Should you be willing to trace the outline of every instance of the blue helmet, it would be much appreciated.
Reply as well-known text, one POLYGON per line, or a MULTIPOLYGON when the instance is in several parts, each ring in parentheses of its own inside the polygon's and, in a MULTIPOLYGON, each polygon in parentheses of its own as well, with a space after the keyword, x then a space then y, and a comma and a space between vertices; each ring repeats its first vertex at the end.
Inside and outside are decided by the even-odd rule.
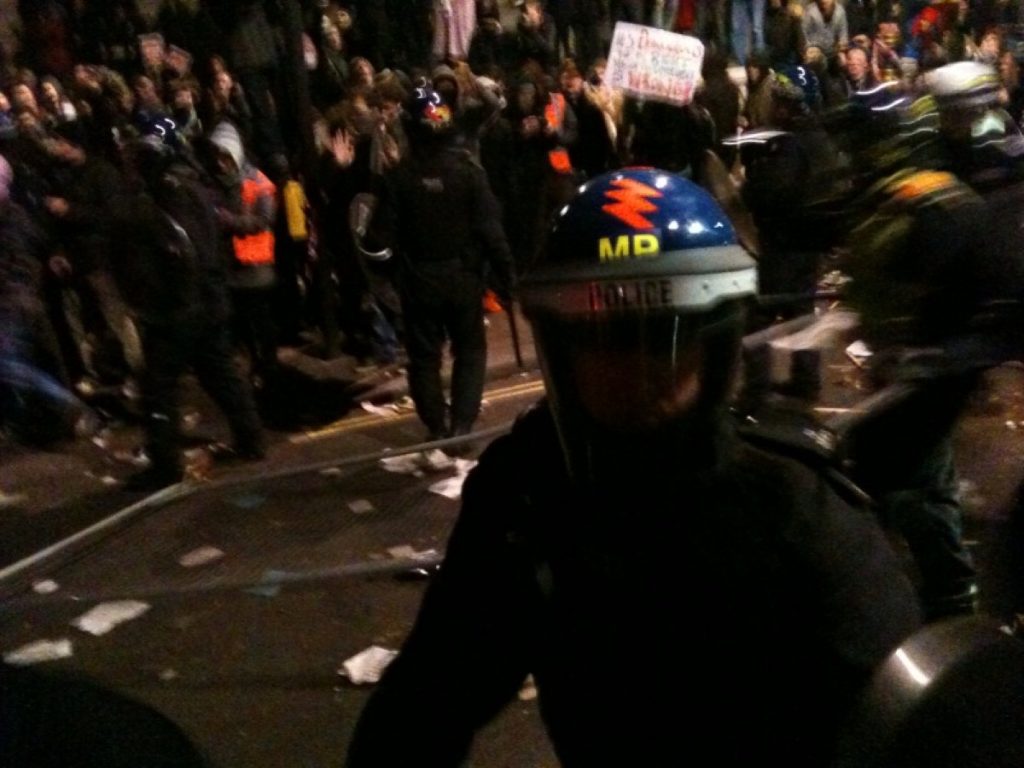
POLYGON ((782 98, 802 102, 809 110, 816 111, 820 108, 822 101, 822 96, 819 78, 810 68, 802 65, 790 65, 774 73, 773 94, 782 98))
POLYGON ((576 197, 561 210, 549 237, 542 261, 524 276, 521 285, 524 310, 588 317, 620 313, 691 313, 707 311, 723 301, 756 293, 756 270, 754 260, 737 244, 736 231, 716 201, 702 188, 679 175, 648 168, 628 168, 595 178, 581 186, 576 197))
POLYGON ((148 144, 156 150, 172 152, 178 152, 182 150, 186 142, 180 133, 176 122, 169 116, 157 113, 153 113, 145 117, 139 125, 140 140, 148 144))
POLYGON ((454 118, 451 107, 445 103, 440 93, 426 83, 421 83, 415 89, 406 109, 414 134, 425 136, 443 136, 448 134, 454 129, 454 118))
POLYGON ((559 214, 538 263, 523 275, 519 288, 524 313, 531 323, 552 410, 571 474, 608 481, 625 468, 622 456, 635 439, 639 456, 658 442, 655 438, 712 415, 723 404, 731 382, 742 331, 742 304, 758 290, 755 260, 737 243, 736 232, 717 202, 702 187, 672 173, 649 168, 628 168, 591 179, 559 214))

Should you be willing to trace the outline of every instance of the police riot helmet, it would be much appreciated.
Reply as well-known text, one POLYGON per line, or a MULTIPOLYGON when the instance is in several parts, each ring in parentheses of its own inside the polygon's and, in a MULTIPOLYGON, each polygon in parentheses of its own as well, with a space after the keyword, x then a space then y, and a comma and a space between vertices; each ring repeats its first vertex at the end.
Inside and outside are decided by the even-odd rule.
POLYGON ((743 303, 757 291, 756 263, 738 243, 732 224, 708 192, 685 178, 653 168, 628 168, 588 180, 558 216, 539 262, 522 276, 520 287, 523 310, 531 325, 551 406, 571 476, 593 480, 614 480, 615 473, 653 451, 678 447, 678 437, 695 446, 694 430, 714 430, 733 381, 743 325, 743 303))
POLYGON ((980 108, 985 109, 995 106, 998 102, 998 97, 1001 84, 998 74, 992 66, 978 62, 964 61, 944 65, 933 70, 928 74, 926 80, 928 88, 942 111, 972 109, 980 108))
POLYGON ((179 130, 176 121, 167 115, 155 114, 145 118, 139 126, 139 136, 141 141, 149 145, 155 151, 165 153, 174 153, 182 151, 186 143, 179 130))
POLYGON ((810 111, 816 111, 821 107, 822 97, 820 81, 817 75, 809 67, 802 65, 790 65, 782 68, 774 73, 774 78, 772 84, 772 94, 777 98, 794 101, 800 103, 810 111))
POLYGON ((414 89, 406 108, 407 116, 410 126, 410 135, 419 138, 440 138, 451 134, 454 128, 454 116, 451 108, 444 100, 441 94, 434 88, 422 80, 414 89))
POLYGON ((1024 765, 1024 730, 1020 726, 1020 716, 1024 708, 1024 641, 992 617, 982 615, 945 618, 931 622, 906 639, 874 672, 839 734, 835 768, 984 768, 1024 765))
POLYGON ((993 167, 1016 162, 1024 155, 1024 138, 1018 125, 999 103, 999 95, 1002 85, 999 75, 993 67, 977 62, 958 62, 937 68, 928 75, 927 83, 938 109, 942 134, 954 155, 954 161, 958 166, 993 167))
POLYGON ((825 122, 838 145, 849 154, 851 170, 856 181, 853 191, 858 193, 875 182, 905 169, 929 169, 945 167, 946 161, 939 145, 939 116, 934 98, 929 95, 912 98, 895 83, 884 83, 867 90, 855 92, 846 103, 830 111, 825 122))

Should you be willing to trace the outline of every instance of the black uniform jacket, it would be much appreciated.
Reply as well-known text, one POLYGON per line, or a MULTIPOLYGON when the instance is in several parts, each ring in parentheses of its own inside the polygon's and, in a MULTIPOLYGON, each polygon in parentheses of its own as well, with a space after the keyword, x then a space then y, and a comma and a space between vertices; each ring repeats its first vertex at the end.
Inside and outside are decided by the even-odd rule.
POLYGON ((536 678, 541 713, 559 758, 565 766, 825 765, 836 727, 868 673, 919 625, 919 607, 902 565, 871 517, 842 503, 825 480, 800 463, 763 453, 726 434, 715 466, 695 471, 681 465, 672 477, 637 478, 634 488, 596 494, 575 489, 566 479, 552 418, 544 406, 524 416, 510 435, 493 442, 465 483, 463 506, 441 570, 430 585, 413 631, 366 706, 349 752, 349 766, 459 765, 477 730, 512 700, 529 672, 536 678))

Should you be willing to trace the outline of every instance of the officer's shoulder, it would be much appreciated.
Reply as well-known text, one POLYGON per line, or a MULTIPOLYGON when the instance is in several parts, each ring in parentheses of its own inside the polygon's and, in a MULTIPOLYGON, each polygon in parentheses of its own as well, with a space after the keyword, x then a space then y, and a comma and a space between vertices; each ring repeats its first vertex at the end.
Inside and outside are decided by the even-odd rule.
POLYGON ((848 503, 859 506, 867 502, 867 496, 859 487, 837 469, 837 440, 834 434, 808 417, 794 416, 790 419, 744 420, 736 428, 745 467, 755 482, 760 477, 770 486, 782 483, 789 487, 791 493, 798 495, 825 486, 848 503))
POLYGON ((952 205, 974 202, 980 204, 982 199, 969 185, 950 172, 943 170, 919 169, 907 169, 893 175, 884 181, 883 188, 885 196, 894 203, 911 207, 920 207, 934 205, 945 207, 952 205))
POLYGON ((540 479, 540 475, 561 466, 560 446, 554 420, 545 399, 541 400, 521 413, 514 422, 510 431, 493 441, 480 457, 480 466, 485 470, 511 473, 517 480, 523 479, 522 470, 529 470, 531 479, 540 479))

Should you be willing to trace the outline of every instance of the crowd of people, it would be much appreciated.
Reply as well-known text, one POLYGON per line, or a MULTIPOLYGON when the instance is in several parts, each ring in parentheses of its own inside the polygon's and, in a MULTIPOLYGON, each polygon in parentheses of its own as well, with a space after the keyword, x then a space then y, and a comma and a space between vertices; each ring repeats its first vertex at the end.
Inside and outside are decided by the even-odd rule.
MULTIPOLYGON (((0 150, 5 158, 2 338, 6 429, 32 441, 89 433, 98 427, 94 412, 85 403, 100 388, 155 406, 146 337, 155 338, 152 308, 168 302, 171 282, 150 281, 157 300, 132 285, 133 248, 123 214, 153 169, 139 167, 132 143, 162 139, 186 156, 210 201, 223 280, 224 355, 242 351, 246 376, 230 386, 258 394, 274 380, 278 346, 309 341, 304 332, 339 328, 343 349, 369 364, 396 365, 406 356, 410 330, 402 308, 402 255, 388 263, 368 259, 347 215, 358 195, 386 200, 390 177, 415 155, 409 104, 421 86, 430 86, 452 112, 453 144, 486 172, 516 272, 523 273, 534 264, 553 216, 572 199, 579 184, 602 173, 628 165, 650 165, 705 182, 709 151, 738 179, 761 232, 763 293, 812 290, 822 243, 795 215, 833 193, 837 158, 825 129, 825 114, 882 84, 911 93, 935 67, 962 58, 993 65, 1000 75, 999 101, 1017 119, 1023 106, 1014 39, 1016 6, 1004 3, 497 1, 303 3, 301 44, 291 38, 283 7, 269 0, 216 3, 165 0, 154 19, 131 2, 20 2, 20 49, 0 62, 0 150), (628 96, 603 82, 615 21, 633 22, 698 36, 706 43, 701 83, 692 104, 678 107, 628 96), (785 130, 803 137, 794 150, 765 157, 730 138, 764 128, 785 130), (304 133, 313 122, 314 163, 305 155, 304 133), (54 418, 46 420, 24 415, 40 407, 54 418), (312 112, 298 93, 308 84, 312 112)), ((250 424, 241 453, 260 457, 262 441, 250 424)), ((144 409, 165 419, 171 385, 158 386, 160 407, 144 409)), ((431 437, 449 434, 435 418, 427 425, 431 437)), ((461 432, 476 418, 471 412, 459 418, 461 432)))

